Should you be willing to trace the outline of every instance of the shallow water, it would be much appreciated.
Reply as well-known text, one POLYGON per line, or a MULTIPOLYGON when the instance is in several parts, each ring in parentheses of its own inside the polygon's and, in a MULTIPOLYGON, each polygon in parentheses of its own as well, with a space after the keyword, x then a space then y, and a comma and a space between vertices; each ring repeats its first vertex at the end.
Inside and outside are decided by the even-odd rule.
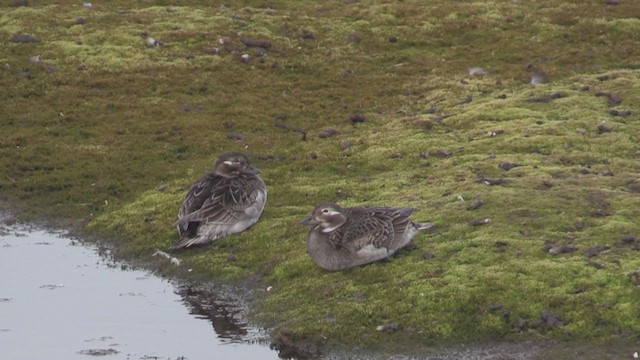
POLYGON ((0 359, 217 359, 278 359, 277 353, 258 341, 262 334, 238 320, 233 305, 213 299, 203 307, 202 302, 190 303, 191 289, 177 285, 140 270, 124 270, 101 257, 96 250, 60 236, 42 231, 17 233, 12 230, 0 237, 0 359))

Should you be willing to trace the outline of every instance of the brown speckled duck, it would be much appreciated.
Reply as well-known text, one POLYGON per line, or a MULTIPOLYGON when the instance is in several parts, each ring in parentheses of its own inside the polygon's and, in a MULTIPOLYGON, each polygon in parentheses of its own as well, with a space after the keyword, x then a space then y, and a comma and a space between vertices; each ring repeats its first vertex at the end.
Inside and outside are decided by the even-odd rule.
POLYGON ((309 217, 303 220, 301 224, 310 226, 307 242, 307 251, 315 264, 328 271, 337 271, 374 262, 387 258, 406 245, 418 232, 432 227, 432 223, 414 223, 408 218, 415 209, 407 207, 357 207, 343 208, 334 203, 325 203, 317 206, 309 217))
POLYGON ((242 232, 257 222, 264 208, 267 197, 267 190, 265 184, 259 176, 259 170, 250 164, 246 156, 240 153, 229 152, 220 155, 215 163, 213 171, 203 176, 191 186, 178 213, 177 227, 180 238, 170 249, 180 249, 208 243, 231 234, 242 232))

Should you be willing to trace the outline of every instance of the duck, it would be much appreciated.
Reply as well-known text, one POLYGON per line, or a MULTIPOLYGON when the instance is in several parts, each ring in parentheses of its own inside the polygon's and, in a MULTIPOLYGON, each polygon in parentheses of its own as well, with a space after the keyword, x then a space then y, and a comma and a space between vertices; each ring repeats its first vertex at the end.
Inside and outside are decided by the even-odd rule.
POLYGON ((299 223, 310 227, 307 239, 307 251, 313 262, 322 269, 329 271, 339 271, 367 264, 386 259, 408 244, 417 233, 433 227, 432 222, 415 223, 408 218, 416 209, 409 207, 387 207, 383 206, 343 207, 335 203, 324 203, 315 207, 310 215, 299 223))
POLYGON ((209 243, 232 234, 239 233, 248 229, 258 221, 264 209, 267 198, 267 189, 265 183, 259 176, 260 170, 250 164, 246 155, 238 152, 227 152, 220 155, 215 162, 212 171, 204 175, 191 185, 178 212, 178 219, 176 223, 179 240, 169 249, 173 250, 188 248, 209 243))

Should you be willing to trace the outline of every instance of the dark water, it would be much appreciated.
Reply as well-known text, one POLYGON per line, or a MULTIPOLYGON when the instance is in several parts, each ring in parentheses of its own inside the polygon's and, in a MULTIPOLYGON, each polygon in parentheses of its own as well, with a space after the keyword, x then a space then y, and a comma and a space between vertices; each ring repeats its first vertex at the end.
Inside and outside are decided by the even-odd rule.
POLYGON ((96 250, 60 236, 42 231, 16 233, 5 229, 0 237, 0 359, 183 359, 278 359, 277 353, 269 349, 268 344, 260 341, 265 335, 242 322, 238 315, 241 311, 232 304, 211 296, 204 301, 201 293, 138 270, 123 270, 101 257, 96 250))

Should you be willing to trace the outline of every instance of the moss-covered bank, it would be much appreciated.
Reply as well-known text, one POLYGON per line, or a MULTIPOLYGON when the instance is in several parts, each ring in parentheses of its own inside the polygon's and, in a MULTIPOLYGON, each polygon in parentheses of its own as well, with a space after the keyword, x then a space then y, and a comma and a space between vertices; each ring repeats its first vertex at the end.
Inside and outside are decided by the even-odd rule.
POLYGON ((271 288, 254 305, 253 320, 289 337, 327 344, 398 350, 408 343, 431 344, 506 339, 639 340, 640 296, 636 272, 640 267, 640 178, 640 105, 640 9, 630 1, 611 6, 599 1, 577 3, 551 0, 532 2, 493 1, 435 2, 336 1, 324 3, 301 1, 239 1, 223 5, 197 1, 188 6, 172 1, 112 2, 87 6, 70 1, 4 6, 0 13, 0 80, 5 96, 0 103, 0 195, 20 208, 23 219, 80 219, 85 232, 115 239, 120 256, 143 260, 176 241, 173 219, 188 184, 208 168, 219 152, 236 149, 250 154, 269 188, 269 201, 262 220, 249 231, 204 248, 177 254, 192 276, 237 281, 250 277, 271 288), (417 250, 403 251, 390 261, 338 273, 326 273, 314 267, 305 252, 306 229, 296 224, 316 203, 334 199, 345 205, 368 204, 406 205, 418 208, 413 218, 434 221, 438 231, 416 237, 417 250), (535 87, 527 83, 534 68, 546 71, 550 82, 535 87), (489 74, 471 77, 465 69, 480 65, 489 74), (325 129, 337 129, 338 135, 326 138, 318 136, 325 129), (364 114, 365 122, 351 122, 353 114, 364 114), (475 200, 482 200, 482 206, 468 206, 475 200), (385 323, 390 330, 375 330, 385 323))

